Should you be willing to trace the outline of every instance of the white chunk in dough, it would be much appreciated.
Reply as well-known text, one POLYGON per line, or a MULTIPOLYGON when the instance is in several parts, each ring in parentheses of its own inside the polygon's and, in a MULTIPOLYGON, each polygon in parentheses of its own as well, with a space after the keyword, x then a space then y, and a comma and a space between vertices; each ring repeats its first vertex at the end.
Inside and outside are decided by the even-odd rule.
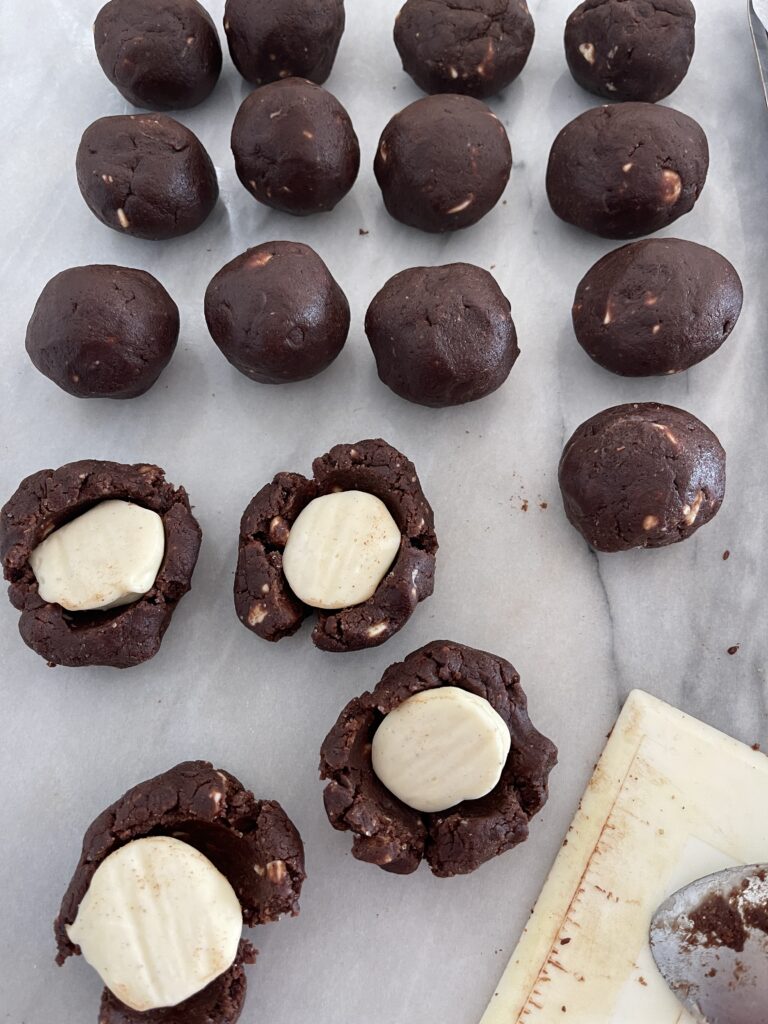
POLYGON ((163 835, 133 841, 110 855, 100 864, 80 905, 75 922, 66 928, 69 938, 80 947, 85 958, 116 997, 132 1009, 143 1012, 155 1008, 175 1006, 194 995, 230 968, 236 957, 242 930, 242 908, 230 883, 205 856, 184 842, 163 835))
POLYGON ((446 686, 418 693, 406 700, 386 716, 374 735, 372 750, 373 769, 380 781, 399 799, 414 809, 423 812, 443 811, 465 800, 477 799, 489 793, 498 783, 512 744, 508 726, 487 700, 457 687, 446 686))
POLYGON ((291 529, 283 555, 283 569, 290 588, 300 600, 313 607, 332 610, 361 604, 372 596, 393 563, 401 542, 400 530, 384 504, 379 498, 363 491, 346 491, 319 497, 310 502, 297 518, 291 529))
POLYGON ((49 535, 30 555, 30 564, 38 583, 39 594, 45 602, 58 604, 70 612, 112 608, 132 603, 148 592, 153 586, 165 552, 165 533, 162 518, 155 512, 124 500, 108 500, 102 502, 49 535))

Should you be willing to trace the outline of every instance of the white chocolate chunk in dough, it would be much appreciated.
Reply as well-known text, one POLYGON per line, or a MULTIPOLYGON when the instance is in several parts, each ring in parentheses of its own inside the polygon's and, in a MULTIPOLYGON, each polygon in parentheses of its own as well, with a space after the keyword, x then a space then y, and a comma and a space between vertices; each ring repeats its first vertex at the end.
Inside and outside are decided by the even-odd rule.
POLYGON ((30 555, 30 564, 38 583, 39 594, 44 601, 57 604, 69 611, 107 609, 132 603, 148 592, 153 586, 165 552, 165 533, 162 518, 155 512, 124 500, 108 500, 102 502, 49 535, 30 555))
POLYGON ((292 527, 283 554, 283 569, 290 588, 298 598, 311 607, 330 610, 354 606, 365 602, 373 595, 392 564, 401 543, 400 530, 383 502, 373 495, 360 491, 345 491, 321 496, 310 502, 299 515, 292 527))
POLYGON ((242 930, 242 907, 230 883, 205 856, 189 845, 166 835, 135 840, 108 856, 96 870, 73 924, 66 928, 71 941, 79 945, 85 958, 116 997, 132 1009, 143 1012, 155 1008, 175 1006, 194 995, 230 968, 236 957, 242 930))
POLYGON ((487 794, 497 785, 509 754, 511 739, 508 726, 487 700, 457 687, 446 686, 417 693, 405 701, 386 716, 374 735, 372 747, 372 761, 374 772, 383 784, 404 803, 420 812, 435 812, 445 810, 465 800, 477 799, 487 794))

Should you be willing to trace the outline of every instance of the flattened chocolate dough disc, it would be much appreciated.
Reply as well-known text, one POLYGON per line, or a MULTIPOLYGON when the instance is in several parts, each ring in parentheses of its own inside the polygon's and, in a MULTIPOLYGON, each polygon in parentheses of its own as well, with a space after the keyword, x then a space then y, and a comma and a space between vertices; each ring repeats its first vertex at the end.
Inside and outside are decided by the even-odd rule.
POLYGON ((101 398, 128 399, 144 394, 154 384, 174 353, 179 333, 179 310, 159 281, 145 271, 109 265, 92 265, 72 268, 59 273, 47 283, 37 302, 26 332, 26 350, 36 368, 66 392, 80 398, 101 398))
POLYGON ((320 777, 329 781, 323 794, 326 812, 333 828, 354 833, 353 855, 395 874, 411 874, 425 858, 435 876, 446 877, 472 872, 484 863, 523 842, 528 836, 528 822, 548 801, 548 776, 558 760, 556 747, 532 726, 527 711, 527 700, 516 671, 505 659, 449 641, 435 641, 410 654, 404 661, 390 666, 375 689, 349 702, 323 743, 320 758, 320 777), (401 802, 387 790, 372 770, 371 747, 373 737, 384 716, 416 693, 442 686, 456 686, 487 700, 508 726, 513 743, 498 786, 485 796, 437 813, 419 813, 401 802))
POLYGON ((78 147, 76 163, 78 185, 86 204, 101 222, 119 232, 150 240, 164 240, 185 235, 200 226, 214 209, 219 193, 215 169, 204 147, 189 129, 164 114, 103 116, 87 128, 78 147))
POLYGON ((467 264, 453 264, 440 267, 419 267, 403 271, 390 279, 372 301, 366 314, 365 329, 375 357, 380 379, 397 394, 409 401, 432 407, 452 406, 480 399, 498 389, 506 380, 519 354, 516 334, 509 303, 491 274, 481 268, 467 264))
POLYGON ((512 166, 512 153, 504 125, 485 104, 469 96, 440 95, 416 101, 394 116, 384 130, 377 149, 374 168, 387 210, 398 221, 428 232, 447 232, 471 226, 484 217, 498 202, 508 182, 512 166))
POLYGON ((308 246, 297 242, 267 242, 250 249, 223 267, 210 282, 205 295, 205 317, 211 336, 229 362, 245 375, 261 383, 278 384, 311 378, 327 368, 344 346, 350 326, 350 309, 345 295, 320 257, 308 246))
POLYGON ((615 100, 656 102, 674 91, 686 75, 694 52, 696 12, 690 0, 585 0, 572 13, 567 21, 564 38, 566 58, 573 77, 582 87, 600 96, 615 100))
POLYGON ((275 642, 294 634, 309 615, 318 615, 311 639, 318 648, 338 653, 375 647, 387 641, 407 623, 418 604, 433 594, 437 541, 432 510, 422 490, 414 465, 402 454, 380 438, 335 446, 330 452, 314 461, 312 480, 295 473, 280 473, 257 493, 244 512, 241 522, 234 594, 236 613, 243 624, 263 639, 275 642), (291 592, 283 571, 283 553, 294 521, 314 498, 337 491, 360 490, 380 498, 403 534, 400 549, 391 568, 369 601, 345 609, 322 611, 305 605, 291 592))
POLYGON ((559 480, 567 518, 596 551, 614 552, 637 548, 658 548, 685 540, 713 518, 719 510, 725 494, 725 451, 711 429, 685 410, 655 403, 621 405, 603 411, 581 425, 566 444, 560 463, 559 480))
POLYGON ((110 0, 98 13, 94 26, 94 38, 97 56, 105 75, 131 104, 153 110, 167 110, 193 107, 207 98, 217 83, 222 65, 222 50, 213 20, 203 6, 195 0, 110 0))
POLYGON ((129 668, 155 656, 177 605, 190 588, 202 536, 185 491, 166 482, 163 470, 153 465, 129 465, 85 459, 56 469, 44 469, 26 478, 0 512, 0 550, 10 601, 21 613, 19 628, 24 643, 52 665, 80 666, 95 665, 129 668), (152 589, 135 603, 105 611, 72 613, 42 600, 29 560, 31 553, 48 534, 107 498, 130 501, 159 514, 165 528, 165 553, 152 589))
POLYGON ((551 208, 564 221, 603 237, 618 239, 628 239, 654 232, 670 224, 693 208, 705 184, 709 163, 708 142, 700 125, 690 117, 671 108, 645 103, 624 103, 591 109, 570 122, 558 135, 550 153, 546 185, 551 208))
POLYGON ((321 87, 303 79, 292 78, 259 88, 244 100, 235 119, 231 139, 237 174, 241 182, 257 201, 276 209, 296 215, 305 215, 332 210, 352 188, 359 172, 360 152, 358 139, 346 110, 334 96, 321 87))
POLYGON ((232 59, 240 74, 255 86, 291 77, 304 78, 322 85, 330 74, 345 27, 344 0, 226 0, 224 26, 232 59))
POLYGON ((535 29, 526 0, 454 0, 407 0, 395 22, 394 38, 404 69, 426 93, 464 93, 481 99, 492 96, 506 88, 523 70, 533 44, 535 29))
POLYGON ((714 250, 692 242, 670 238, 642 240, 620 248, 602 258, 589 271, 577 288, 573 309, 573 323, 577 339, 587 353, 600 365, 618 374, 633 377, 678 373, 713 355, 729 336, 740 315, 743 298, 742 284, 734 267, 714 250))

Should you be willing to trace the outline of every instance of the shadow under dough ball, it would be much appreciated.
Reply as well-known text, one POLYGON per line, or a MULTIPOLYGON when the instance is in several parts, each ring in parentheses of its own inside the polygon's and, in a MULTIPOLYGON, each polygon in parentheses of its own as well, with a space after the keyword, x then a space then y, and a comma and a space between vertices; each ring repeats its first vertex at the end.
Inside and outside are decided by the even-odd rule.
POLYGON ((725 452, 715 434, 697 418, 680 408, 654 403, 622 405, 605 410, 579 426, 566 445, 559 465, 559 481, 567 517, 595 551, 615 552, 636 548, 658 548, 685 540, 716 515, 725 495, 725 452))
POLYGON ((589 271, 577 288, 572 314, 575 333, 580 344, 594 361, 614 373, 631 377, 673 374, 687 369, 716 352, 730 334, 739 317, 743 300, 742 282, 733 266, 722 255, 704 246, 677 238, 647 239, 621 247, 602 258, 589 271))
POLYGON ((151 388, 173 356, 179 333, 179 310, 159 281, 145 271, 109 265, 93 265, 67 269, 47 282, 37 302, 26 331, 26 350, 35 368, 74 397, 127 399, 141 395, 151 388))
POLYGON ((705 133, 695 120, 676 110, 647 103, 625 103, 590 109, 566 125, 556 138, 550 154, 546 182, 550 204, 555 214, 568 223, 606 238, 629 239, 654 232, 670 224, 693 208, 705 184, 709 165, 709 149, 705 133))
POLYGON ((195 106, 207 98, 217 83, 222 67, 222 51, 215 25, 207 11, 195 0, 111 0, 98 13, 94 26, 94 38, 97 56, 105 75, 130 103, 153 110, 183 109, 195 106))
POLYGON ((398 221, 427 232, 440 233, 469 227, 484 217, 498 202, 509 180, 512 167, 511 147, 504 125, 485 104, 471 97, 441 94, 418 100, 394 116, 383 131, 375 158, 374 169, 388 213, 398 221))
POLYGON ((226 0, 224 26, 233 63, 244 78, 256 86, 291 77, 306 78, 318 84, 325 82, 331 72, 345 27, 344 0, 226 0))
POLYGON ((212 338, 230 363, 248 377, 261 383, 278 384, 312 378, 329 366, 342 350, 349 332, 350 310, 346 297, 321 258, 309 247, 300 243, 272 242, 253 247, 223 267, 210 282, 205 295, 205 317, 212 338))
POLYGON ((614 100, 655 102, 667 96, 677 88, 687 73, 694 52, 696 12, 690 0, 586 0, 572 12, 567 21, 564 40, 566 57, 571 73, 579 85, 593 93, 614 100))
POLYGON ((182 236, 194 230, 202 224, 215 207, 219 192, 215 169, 205 149, 193 133, 174 119, 162 114, 108 116, 97 120, 86 129, 77 152, 76 164, 78 184, 86 204, 101 222, 119 232, 144 239, 161 240, 182 236))
POLYGON ((526 64, 534 39, 534 23, 525 0, 466 0, 459 5, 453 0, 407 0, 395 22, 394 39, 405 70, 426 93, 456 93, 485 98, 499 93, 518 77, 526 64))
MULTIPOLYGON (((335 829, 354 833, 353 856, 395 874, 411 874, 424 859, 437 877, 450 877, 470 872, 528 839, 530 821, 548 800, 548 778, 557 761, 557 747, 532 725, 527 710, 527 700, 515 668, 503 658, 450 641, 435 641, 411 653, 403 662, 390 665, 373 692, 366 692, 346 705, 321 747, 320 774, 328 783, 323 794, 327 818, 335 829), (387 716, 417 694, 424 694, 442 687, 456 687, 487 701, 508 728, 512 744, 497 785, 483 797, 465 800, 443 811, 419 812, 398 799, 374 773, 372 747, 375 733, 387 716)), ((477 739, 465 766, 467 776, 483 742, 477 739)), ((442 750, 456 751, 449 735, 442 750)))
POLYGON ((409 268, 390 279, 372 301, 366 314, 365 329, 375 357, 380 380, 402 398, 425 406, 438 407, 458 405, 479 399, 498 389, 506 380, 519 354, 516 334, 509 303, 491 274, 476 266, 461 263, 444 266, 409 268))
POLYGON ((238 111, 232 131, 231 142, 238 178, 256 200, 275 209, 296 215, 305 215, 332 210, 346 195, 355 183, 360 168, 360 151, 358 139, 347 111, 337 99, 323 88, 303 79, 292 78, 258 88, 246 98, 238 111))

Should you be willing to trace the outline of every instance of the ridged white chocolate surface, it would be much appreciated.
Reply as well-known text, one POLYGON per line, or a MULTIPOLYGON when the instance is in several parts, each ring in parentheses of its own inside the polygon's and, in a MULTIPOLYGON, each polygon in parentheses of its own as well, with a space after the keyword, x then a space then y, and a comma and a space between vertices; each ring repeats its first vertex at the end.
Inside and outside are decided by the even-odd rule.
POLYGON ((52 533, 31 553, 30 564, 38 582, 39 594, 46 602, 55 603, 70 611, 106 609, 132 603, 148 592, 153 586, 165 552, 165 533, 162 518, 155 512, 123 500, 106 500, 52 533))
POLYGON ((487 700, 457 687, 446 686, 418 693, 406 700, 386 716, 374 735, 372 747, 373 770, 385 786, 402 801, 419 812, 434 812, 445 810, 465 800, 477 799, 487 794, 497 785, 510 750, 511 740, 508 726, 487 700))
POLYGON ((318 497, 308 504, 293 524, 283 555, 283 569, 291 590, 306 604, 317 608, 330 610, 354 606, 367 601, 374 593, 391 566, 401 543, 401 533, 385 505, 379 498, 362 491, 346 491, 318 497))
POLYGON ((118 999, 137 1011, 177 1005, 201 990, 233 964, 242 932, 242 908, 230 883, 205 856, 187 844, 166 835, 132 841, 106 858, 96 871, 73 924, 67 928, 70 939, 81 947, 83 955, 118 999))

